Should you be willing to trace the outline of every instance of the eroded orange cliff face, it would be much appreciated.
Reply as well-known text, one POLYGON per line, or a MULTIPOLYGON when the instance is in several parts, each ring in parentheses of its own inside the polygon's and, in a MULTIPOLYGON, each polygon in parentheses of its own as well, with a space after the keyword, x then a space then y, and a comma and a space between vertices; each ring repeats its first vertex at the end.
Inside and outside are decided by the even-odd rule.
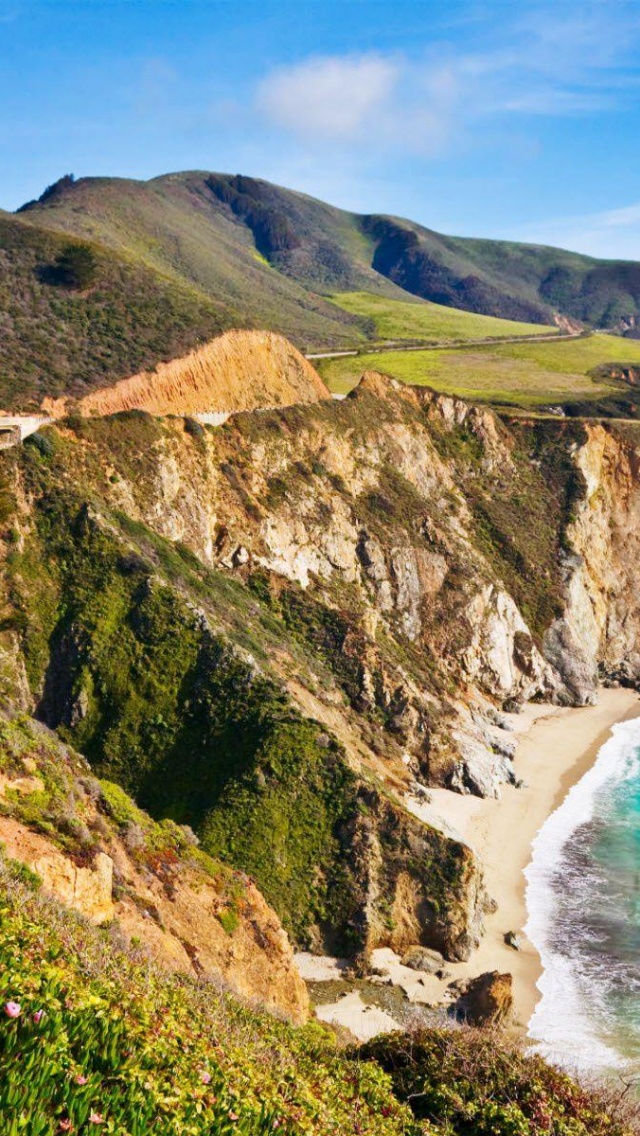
MULTIPOLYGON (((118 382, 113 386, 88 395, 73 406, 74 410, 85 416, 110 414, 125 410, 140 409, 156 415, 217 413, 308 403, 331 398, 330 393, 310 362, 285 338, 272 332, 231 330, 184 356, 159 365, 153 372, 143 372, 118 382)), ((62 417, 73 408, 68 398, 44 399, 43 411, 53 417, 62 417)))

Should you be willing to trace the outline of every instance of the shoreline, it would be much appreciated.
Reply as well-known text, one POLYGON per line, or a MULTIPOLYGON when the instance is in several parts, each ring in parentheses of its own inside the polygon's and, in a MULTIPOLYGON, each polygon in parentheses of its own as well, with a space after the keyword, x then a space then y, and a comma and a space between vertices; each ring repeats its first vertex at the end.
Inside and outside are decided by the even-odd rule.
POLYGON ((539 955, 523 931, 527 921, 525 870, 531 860, 533 839, 570 790, 593 765, 614 724, 640 716, 640 699, 638 692, 624 688, 600 688, 597 706, 573 708, 529 704, 513 722, 518 739, 514 761, 515 774, 525 782, 522 788, 504 785, 499 799, 462 796, 445 789, 430 789, 424 818, 436 824, 438 819, 447 831, 457 833, 474 850, 483 869, 488 895, 497 903, 497 910, 486 917, 484 934, 480 946, 467 962, 447 965, 453 979, 468 979, 490 969, 513 974, 514 1028, 525 1033, 540 995, 537 985, 543 971, 539 955), (517 951, 505 944, 504 936, 509 932, 517 932, 523 946, 517 951))
POLYGON ((397 1006, 380 1001, 381 987, 391 986, 412 1008, 444 1012, 452 1000, 450 983, 465 982, 485 972, 498 970, 513 976, 513 1014, 510 1029, 524 1040, 541 994, 537 985, 544 971, 540 957, 524 930, 528 922, 525 870, 531 862, 534 839, 571 790, 594 765, 615 724, 640 716, 640 694, 625 688, 600 688, 597 706, 560 707, 549 704, 527 704, 519 715, 505 715, 512 726, 516 749, 513 762, 516 776, 524 782, 521 788, 502 784, 500 798, 482 798, 435 787, 428 790, 428 799, 405 798, 405 805, 414 815, 471 847, 483 872, 487 892, 497 909, 485 917, 485 930, 478 948, 466 962, 445 962, 442 978, 403 966, 399 957, 389 948, 377 948, 371 955, 374 977, 359 983, 343 979, 349 961, 300 952, 295 960, 304 979, 327 989, 327 1001, 319 997, 314 1007, 319 1018, 348 1030, 349 1035, 363 1041, 381 1032, 405 1028, 397 1006), (519 951, 507 945, 504 938, 510 931, 518 935, 521 945, 519 951))

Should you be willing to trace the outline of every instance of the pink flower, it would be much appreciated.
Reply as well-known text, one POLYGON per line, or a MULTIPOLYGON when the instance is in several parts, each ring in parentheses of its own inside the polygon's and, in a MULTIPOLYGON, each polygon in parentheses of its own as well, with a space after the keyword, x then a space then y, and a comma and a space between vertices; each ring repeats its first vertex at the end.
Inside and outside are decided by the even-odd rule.
POLYGON ((62 1132, 73 1132, 73 1125, 70 1119, 62 1119, 59 1123, 59 1130, 62 1132))
POLYGON ((228 1115, 230 1121, 236 1121, 240 1118, 234 1112, 230 1111, 228 1115))
POLYGON ((21 1005, 16 1002, 12 1001, 8 1001, 4 1007, 4 1011, 6 1015, 10 1018, 15 1019, 20 1015, 21 1011, 21 1005))
POLYGON ((44 1010, 40 1009, 33 1013, 32 1017, 33 1021, 36 1025, 40 1023, 44 1015, 44 1010))
POLYGON ((81 1074, 77 1074, 74 1079, 76 1084, 82 1086, 87 1084, 88 1078, 81 1074))
POLYGON ((205 1071, 203 1071, 200 1078, 202 1083, 206 1085, 210 1084, 212 1079, 211 1074, 205 1071))
POLYGON ((104 1123, 104 1117, 100 1114, 92 1111, 89 1116, 89 1123, 100 1125, 104 1123))

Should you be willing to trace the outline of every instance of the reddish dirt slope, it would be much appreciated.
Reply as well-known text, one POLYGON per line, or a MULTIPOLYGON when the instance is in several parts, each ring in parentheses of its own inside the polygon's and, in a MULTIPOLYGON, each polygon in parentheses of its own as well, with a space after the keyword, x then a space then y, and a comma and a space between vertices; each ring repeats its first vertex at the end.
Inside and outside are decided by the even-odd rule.
MULTIPOLYGON (((136 408, 158 415, 224 412, 312 402, 332 396, 313 367, 287 339, 268 331, 239 331, 233 330, 216 338, 185 356, 160 365, 152 372, 138 374, 118 382, 114 386, 91 393, 72 407, 84 415, 105 415, 136 408)), ((67 398, 43 401, 43 412, 59 418, 73 409, 67 398)))

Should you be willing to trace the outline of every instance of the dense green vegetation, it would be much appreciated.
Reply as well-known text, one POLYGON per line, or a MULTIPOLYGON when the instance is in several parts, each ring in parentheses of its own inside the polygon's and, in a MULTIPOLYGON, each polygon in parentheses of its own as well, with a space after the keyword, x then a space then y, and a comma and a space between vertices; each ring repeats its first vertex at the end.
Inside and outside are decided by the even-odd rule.
POLYGON ((173 1135, 178 1131, 186 1136, 264 1136, 275 1131, 294 1136, 334 1136, 337 1131, 365 1136, 617 1136, 635 1133, 633 1101, 622 1094, 589 1091, 497 1033, 462 1028, 383 1037, 351 1051, 339 1050, 330 1033, 313 1023, 297 1029, 252 1011, 210 983, 161 975, 135 949, 125 953, 115 928, 97 929, 38 894, 38 878, 0 855, 0 1103, 3 1133, 34 1136, 101 1131, 116 1136, 173 1135))
POLYGON ((6 215, 0 215, 0 308, 2 323, 0 342, 0 406, 5 409, 37 408, 43 396, 71 395, 78 398, 96 388, 185 352, 199 339, 208 339, 239 320, 227 302, 217 303, 185 283, 168 278, 142 263, 93 243, 69 242, 68 237, 28 226, 6 215))
POLYGON ((174 1135, 195 1136, 264 1136, 275 1131, 298 1136, 333 1136, 337 1132, 357 1132, 365 1136, 419 1136, 420 1128, 391 1092, 389 1079, 376 1064, 344 1060, 328 1033, 313 1024, 298 1030, 244 1007, 212 984, 156 974, 144 957, 125 954, 115 929, 100 931, 38 896, 18 866, 0 859, 0 1008, 0 1128, 8 1136, 53 1136, 61 1132, 103 1132, 119 1136, 174 1135))
POLYGON ((588 403, 593 403, 593 413, 597 413, 599 404, 607 400, 626 402, 626 415, 633 413, 630 404, 636 401, 633 389, 624 383, 608 376, 606 364, 618 364, 623 368, 640 364, 640 343, 607 335, 594 335, 586 338, 549 342, 494 344, 464 349, 458 348, 417 351, 390 351, 319 361, 318 368, 331 390, 342 394, 352 388, 366 369, 379 370, 409 384, 426 385, 444 393, 486 403, 530 407, 579 404, 588 413, 588 403))
POLYGON ((416 1120, 422 1122, 427 1133, 455 1136, 553 1136, 627 1136, 637 1128, 638 1112, 633 1099, 627 1099, 623 1086, 616 1092, 588 1090, 577 1085, 570 1077, 545 1063, 540 1057, 525 1055, 517 1045, 495 1032, 465 1029, 422 1031, 407 1037, 398 1034, 373 1040, 359 1051, 360 1056, 378 1061, 391 1076, 394 1090, 401 1101, 408 1101, 416 1120))
POLYGON ((24 629, 25 657, 33 688, 40 691, 39 715, 83 751, 99 773, 121 784, 155 815, 194 826, 208 851, 252 873, 287 925, 304 942, 310 925, 326 922, 347 937, 354 904, 347 863, 336 832, 356 808, 355 785, 339 748, 316 724, 299 718, 273 681, 259 672, 220 636, 210 632, 173 589, 154 578, 148 562, 130 552, 88 506, 72 494, 54 490, 43 494, 38 511, 38 539, 12 558, 18 622, 24 629))
POLYGON ((442 305, 418 300, 398 300, 366 292, 346 292, 334 294, 333 301, 342 308, 373 323, 373 336, 379 340, 451 342, 508 337, 522 335, 540 335, 557 333, 557 328, 538 324, 524 323, 471 313, 442 305))

